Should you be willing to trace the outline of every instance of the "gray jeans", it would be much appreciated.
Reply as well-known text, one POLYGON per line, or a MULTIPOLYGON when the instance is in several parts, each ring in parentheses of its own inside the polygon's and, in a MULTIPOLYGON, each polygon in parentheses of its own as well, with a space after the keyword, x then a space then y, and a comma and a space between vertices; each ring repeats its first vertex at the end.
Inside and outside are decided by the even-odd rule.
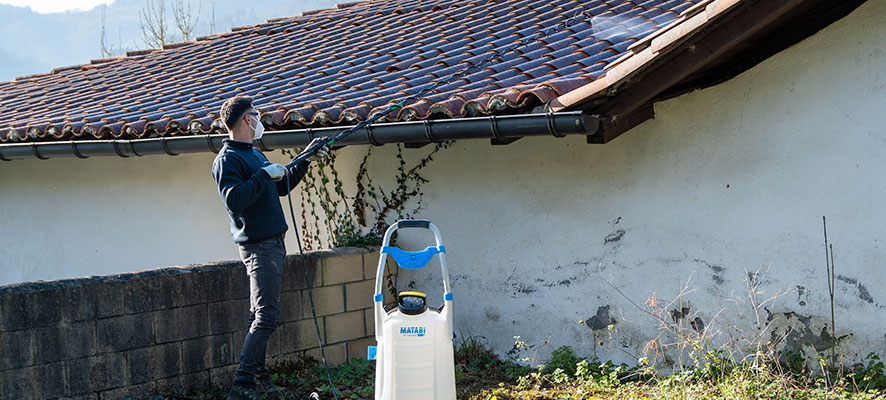
POLYGON ((282 234, 277 236, 254 243, 240 245, 240 255, 246 269, 250 284, 250 298, 249 327, 240 356, 239 368, 234 379, 234 384, 249 386, 255 386, 255 374, 267 374, 266 363, 267 342, 269 338, 279 324, 280 308, 281 278, 286 251, 282 234))

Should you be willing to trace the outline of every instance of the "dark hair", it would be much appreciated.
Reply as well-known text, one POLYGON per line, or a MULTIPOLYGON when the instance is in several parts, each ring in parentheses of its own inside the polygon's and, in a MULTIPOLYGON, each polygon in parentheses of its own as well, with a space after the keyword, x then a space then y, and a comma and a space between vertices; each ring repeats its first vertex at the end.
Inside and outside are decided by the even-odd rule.
POLYGON ((230 130, 232 129, 235 123, 252 105, 253 99, 248 96, 237 95, 237 96, 230 98, 223 103, 220 110, 220 116, 226 127, 230 130))

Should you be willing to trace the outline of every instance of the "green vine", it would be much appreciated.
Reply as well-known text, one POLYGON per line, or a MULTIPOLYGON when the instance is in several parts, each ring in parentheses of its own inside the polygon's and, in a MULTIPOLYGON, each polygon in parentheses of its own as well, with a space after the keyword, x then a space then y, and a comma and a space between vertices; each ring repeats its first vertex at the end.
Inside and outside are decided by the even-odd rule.
MULTIPOLYGON (((366 247, 380 245, 384 232, 390 223, 400 219, 414 217, 423 207, 423 185, 430 181, 420 174, 433 160, 437 152, 451 147, 452 141, 435 144, 431 150, 413 166, 404 159, 404 150, 401 144, 396 145, 397 166, 394 189, 386 190, 375 182, 368 172, 374 148, 368 147, 355 176, 355 194, 349 195, 345 192, 343 183, 336 167, 336 153, 332 151, 326 160, 311 164, 302 181, 301 202, 301 224, 306 250, 347 246, 366 247)), ((283 154, 291 158, 297 156, 298 152, 284 149, 283 154)))

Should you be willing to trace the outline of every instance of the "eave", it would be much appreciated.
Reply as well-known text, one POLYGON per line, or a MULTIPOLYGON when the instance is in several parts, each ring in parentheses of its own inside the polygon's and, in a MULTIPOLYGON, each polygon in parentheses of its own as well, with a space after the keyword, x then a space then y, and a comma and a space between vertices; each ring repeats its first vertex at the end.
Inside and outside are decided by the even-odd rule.
POLYGON ((543 109, 549 111, 579 110, 601 116, 601 129, 588 137, 588 143, 607 143, 637 125, 654 117, 653 103, 697 89, 715 85, 736 76, 775 54, 810 36, 845 16, 862 4, 866 0, 710 0, 684 12, 679 20, 631 47, 628 54, 614 64, 601 79, 550 101, 543 109))

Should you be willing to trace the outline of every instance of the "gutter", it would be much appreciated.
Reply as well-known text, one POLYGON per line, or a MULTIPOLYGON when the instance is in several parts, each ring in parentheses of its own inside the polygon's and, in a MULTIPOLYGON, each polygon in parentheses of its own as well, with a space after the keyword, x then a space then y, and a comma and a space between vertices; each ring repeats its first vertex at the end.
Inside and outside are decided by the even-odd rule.
MULTIPOLYGON (((508 144, 522 137, 541 136, 593 135, 597 132, 600 122, 598 117, 575 111, 570 112, 515 115, 375 124, 358 130, 336 143, 343 145, 381 145, 391 143, 403 143, 415 146, 451 140, 476 139, 491 139, 493 144, 508 144)), ((218 152, 222 146, 222 140, 229 136, 225 134, 208 134, 204 135, 124 140, 85 140, 58 142, 41 142, 6 144, 0 145, 0 160, 9 161, 21 159, 80 158, 115 156, 123 158, 165 154, 172 156, 189 153, 218 152)), ((305 147, 314 137, 333 136, 349 127, 314 128, 267 132, 262 139, 255 141, 256 146, 265 151, 284 148, 305 147)))

